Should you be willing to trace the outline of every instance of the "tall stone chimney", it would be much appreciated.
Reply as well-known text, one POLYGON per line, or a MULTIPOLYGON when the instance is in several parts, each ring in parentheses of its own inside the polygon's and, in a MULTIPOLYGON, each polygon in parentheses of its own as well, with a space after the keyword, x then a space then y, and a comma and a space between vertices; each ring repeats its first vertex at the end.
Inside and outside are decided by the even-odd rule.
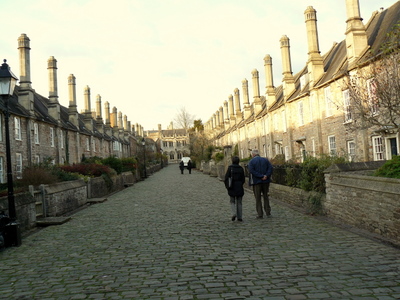
POLYGON ((58 99, 58 92, 57 71, 57 61, 52 55, 48 60, 48 64, 49 84, 49 102, 48 109, 49 115, 55 119, 59 123, 61 122, 60 113, 60 107, 58 99))
POLYGON ((224 107, 220 106, 219 111, 219 127, 220 129, 224 129, 224 119, 223 108, 224 107))
POLYGON ((233 96, 231 93, 228 97, 228 104, 229 116, 230 126, 233 126, 235 123, 235 119, 234 102, 233 96))
POLYGON ((235 110, 235 117, 236 123, 239 123, 242 119, 242 115, 240 103, 240 93, 238 88, 235 88, 234 92, 235 110))
POLYGON ((105 131, 107 135, 111 136, 112 134, 111 122, 110 111, 110 105, 108 101, 106 101, 104 105, 105 117, 105 131))
POLYGON ((18 100, 21 105, 28 111, 31 116, 34 116, 34 96, 33 91, 31 85, 30 57, 30 40, 25 33, 21 35, 18 39, 18 45, 20 65, 20 78, 19 80, 20 88, 18 92, 18 100))
POLYGON ((317 25, 316 10, 312 6, 308 6, 304 14, 305 16, 305 21, 307 30, 308 46, 308 60, 307 64, 309 77, 310 90, 314 86, 315 82, 324 74, 324 69, 322 56, 320 54, 318 34, 317 25))
POLYGON ((68 108, 69 114, 69 122, 78 128, 79 128, 79 123, 76 98, 76 79, 74 75, 70 74, 68 78, 69 101, 69 110, 68 108))
POLYGON ((271 56, 267 54, 264 58, 264 63, 266 78, 266 96, 267 94, 266 103, 266 108, 269 109, 269 108, 276 100, 276 94, 273 79, 273 75, 272 60, 271 56))
POLYGON ((244 119, 246 119, 250 117, 251 113, 251 109, 249 101, 248 83, 247 79, 244 79, 242 82, 242 86, 244 102, 244 119))
POLYGON ((99 132, 104 133, 104 125, 102 117, 101 104, 101 96, 98 94, 96 97, 96 127, 99 132))
POLYGON ((350 67, 354 66, 357 60, 368 47, 368 40, 364 24, 360 15, 360 11, 359 0, 346 0, 347 24, 346 33, 345 31, 346 37, 347 57, 350 67))
POLYGON ((292 74, 291 60, 290 51, 290 43, 289 39, 285 34, 280 40, 280 45, 282 58, 283 80, 283 92, 285 101, 286 101, 295 88, 295 84, 293 75, 292 74))
POLYGON ((253 99, 255 114, 256 115, 261 112, 262 108, 262 105, 260 97, 259 78, 259 73, 257 69, 254 69, 252 72, 253 93, 253 99))
POLYGON ((93 127, 91 107, 90 100, 90 88, 87 84, 84 89, 84 106, 85 104, 84 119, 85 126, 89 131, 93 131, 93 127))
POLYGON ((223 104, 224 112, 224 123, 225 129, 228 129, 229 127, 229 114, 228 105, 228 101, 225 100, 223 104))

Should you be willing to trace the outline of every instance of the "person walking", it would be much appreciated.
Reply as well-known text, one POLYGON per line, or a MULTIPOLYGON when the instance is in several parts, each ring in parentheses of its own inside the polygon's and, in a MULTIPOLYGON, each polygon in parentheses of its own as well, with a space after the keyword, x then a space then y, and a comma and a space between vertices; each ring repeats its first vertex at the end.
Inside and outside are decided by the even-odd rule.
POLYGON ((181 160, 179 164, 179 167, 181 171, 181 174, 184 174, 184 162, 181 160))
POLYGON ((191 160, 189 160, 187 164, 187 168, 189 172, 189 174, 191 174, 192 164, 191 160))
POLYGON ((263 208, 267 217, 271 217, 271 209, 269 199, 269 188, 271 180, 271 176, 273 172, 273 167, 268 158, 260 157, 257 149, 252 149, 252 158, 248 165, 248 169, 250 173, 249 183, 253 188, 253 192, 255 197, 256 203, 257 218, 262 220, 263 216, 263 208), (261 201, 261 200, 261 195, 263 196, 264 208, 261 201))
POLYGON ((239 157, 235 156, 232 159, 232 164, 228 168, 226 172, 225 177, 224 183, 230 197, 230 202, 232 214, 232 221, 238 220, 240 223, 242 220, 242 199, 244 194, 244 190, 243 185, 245 182, 245 176, 243 167, 240 166, 239 163, 240 162, 239 157))

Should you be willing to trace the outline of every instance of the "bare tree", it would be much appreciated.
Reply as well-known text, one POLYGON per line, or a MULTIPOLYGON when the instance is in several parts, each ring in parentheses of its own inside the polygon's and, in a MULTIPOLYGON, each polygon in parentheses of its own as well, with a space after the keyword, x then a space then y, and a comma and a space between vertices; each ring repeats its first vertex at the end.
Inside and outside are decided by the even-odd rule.
POLYGON ((176 115, 174 120, 176 125, 176 127, 180 128, 189 129, 193 124, 195 117, 195 116, 188 113, 185 107, 181 107, 178 111, 176 115))
POLYGON ((397 24, 394 28, 387 36, 387 40, 380 49, 380 53, 371 53, 370 65, 361 66, 352 74, 347 77, 347 91, 345 91, 344 103, 345 121, 351 121, 349 128, 357 129, 375 127, 379 130, 396 132, 400 132, 400 50, 399 46, 400 24, 397 24))

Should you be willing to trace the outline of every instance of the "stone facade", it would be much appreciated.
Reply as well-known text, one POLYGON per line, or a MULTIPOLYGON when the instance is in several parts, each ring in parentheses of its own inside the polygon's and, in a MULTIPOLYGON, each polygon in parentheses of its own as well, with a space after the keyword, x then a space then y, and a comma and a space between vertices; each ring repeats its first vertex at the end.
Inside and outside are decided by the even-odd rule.
POLYGON ((189 146, 190 142, 190 138, 188 130, 182 128, 178 129, 174 129, 172 122, 165 131, 162 128, 160 123, 157 131, 147 131, 147 137, 151 138, 156 142, 157 146, 168 159, 168 163, 177 163, 184 157, 190 156, 190 150, 189 146))
POLYGON ((306 26, 308 49, 308 60, 303 68, 293 76, 290 55, 290 39, 284 35, 280 41, 283 70, 283 84, 275 88, 272 76, 272 59, 268 54, 264 59, 266 86, 264 95, 260 95, 258 70, 252 70, 252 100, 250 104, 249 85, 248 79, 242 80, 242 92, 237 87, 234 91, 235 101, 231 101, 232 95, 228 97, 229 101, 223 103, 205 124, 205 129, 216 146, 238 146, 240 158, 249 157, 250 149, 256 148, 260 150, 261 155, 272 158, 278 155, 284 155, 286 160, 302 161, 306 155, 334 154, 348 157, 352 161, 368 161, 389 159, 400 152, 400 137, 398 132, 389 132, 376 127, 363 130, 351 130, 351 125, 356 120, 346 120, 345 116, 346 110, 345 105, 348 74, 353 75, 358 67, 368 68, 368 49, 379 49, 384 37, 400 20, 400 3, 397 2, 388 9, 374 13, 369 21, 364 25, 359 14, 359 0, 346 0, 347 18, 346 40, 334 44, 324 56, 320 54, 317 31, 316 10, 309 6, 304 13, 306 26), (243 101, 241 107, 240 94, 242 93, 243 101))
MULTIPOLYGON (((111 156, 115 156, 119 158, 137 156, 138 145, 143 137, 144 131, 140 125, 132 126, 125 116, 114 107, 110 113, 110 103, 104 102, 104 115, 102 111, 101 95, 96 96, 96 110, 91 110, 90 87, 86 86, 83 92, 85 103, 85 108, 82 113, 78 113, 75 83, 76 77, 72 74, 68 77, 69 97, 69 106, 65 107, 59 104, 57 88, 57 60, 51 56, 48 61, 49 83, 49 95, 47 99, 33 90, 30 73, 30 39, 23 33, 18 40, 20 59, 20 81, 13 94, 9 99, 8 104, 10 115, 9 121, 11 157, 14 178, 21 178, 23 168, 35 163, 42 163, 46 161, 55 164, 78 163, 84 158, 95 156, 105 158, 111 156)), ((4 183, 6 179, 6 160, 5 129, 4 116, 0 115, 0 183, 4 183)))

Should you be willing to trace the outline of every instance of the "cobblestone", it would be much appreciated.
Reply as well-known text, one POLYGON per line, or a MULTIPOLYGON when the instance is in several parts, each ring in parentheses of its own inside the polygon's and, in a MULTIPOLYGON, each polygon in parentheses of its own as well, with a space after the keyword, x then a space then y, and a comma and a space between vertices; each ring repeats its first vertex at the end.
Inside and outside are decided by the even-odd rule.
POLYGON ((108 201, 90 206, 74 214, 69 222, 60 225, 47 227, 23 239, 22 247, 8 248, 0 254, 0 299, 160 299, 164 300, 215 299, 285 300, 294 299, 400 299, 400 250, 332 225, 279 204, 272 196, 272 218, 257 220, 253 195, 247 191, 243 200, 244 222, 231 222, 229 199, 223 184, 219 180, 195 171, 181 175, 177 166, 171 165, 143 181, 108 197, 108 201))

